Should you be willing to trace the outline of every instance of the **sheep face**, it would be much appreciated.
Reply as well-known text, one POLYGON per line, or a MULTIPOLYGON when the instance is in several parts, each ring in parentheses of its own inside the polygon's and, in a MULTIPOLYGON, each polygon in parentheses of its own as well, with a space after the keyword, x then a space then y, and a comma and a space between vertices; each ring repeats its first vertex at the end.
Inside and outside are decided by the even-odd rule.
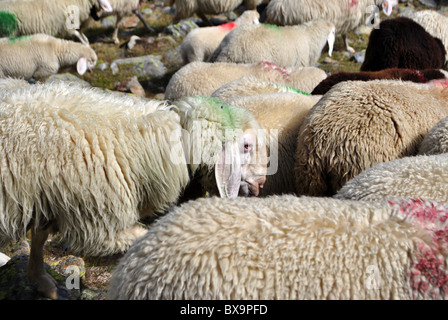
POLYGON ((184 155, 192 172, 196 172, 203 186, 210 194, 228 198, 233 198, 239 195, 246 196, 252 195, 257 196, 266 179, 267 165, 267 157, 265 131, 250 113, 244 109, 225 105, 217 99, 196 96, 186 98, 176 102, 180 114, 183 129, 182 140, 184 155))

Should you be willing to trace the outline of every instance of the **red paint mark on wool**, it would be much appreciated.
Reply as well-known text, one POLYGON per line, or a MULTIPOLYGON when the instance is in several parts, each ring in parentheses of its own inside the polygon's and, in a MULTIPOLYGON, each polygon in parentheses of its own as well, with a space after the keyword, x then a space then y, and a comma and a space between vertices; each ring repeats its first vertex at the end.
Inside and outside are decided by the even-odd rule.
MULTIPOLYGON (((408 199, 398 204, 402 213, 408 216, 412 217, 428 231, 432 239, 431 243, 419 242, 417 246, 419 253, 413 263, 410 270, 409 275, 410 286, 415 292, 424 297, 431 298, 444 298, 448 292, 448 280, 447 267, 444 256, 441 252, 447 252, 448 246, 448 226, 445 226, 448 216, 447 207, 434 202, 417 199, 408 199)), ((396 204, 389 201, 392 206, 396 204)))
POLYGON ((225 30, 229 31, 233 29, 238 25, 234 22, 230 22, 230 23, 223 24, 218 26, 220 28, 224 30, 225 30))

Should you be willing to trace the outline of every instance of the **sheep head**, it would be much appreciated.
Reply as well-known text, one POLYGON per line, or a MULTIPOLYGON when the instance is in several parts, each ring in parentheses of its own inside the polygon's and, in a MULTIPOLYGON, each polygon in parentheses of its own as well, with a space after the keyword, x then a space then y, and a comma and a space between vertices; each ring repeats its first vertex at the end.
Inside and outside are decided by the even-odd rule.
POLYGON ((267 157, 265 131, 248 111, 244 109, 225 105, 219 99, 195 96, 185 98, 173 103, 177 106, 181 119, 182 127, 184 131, 182 137, 183 151, 191 172, 198 175, 202 185, 211 195, 218 194, 222 197, 233 198, 239 195, 244 196, 252 195, 257 196, 266 179, 267 165, 267 157))
POLYGON ((383 0, 382 3, 383 12, 388 16, 390 16, 394 7, 398 5, 398 0, 383 0))

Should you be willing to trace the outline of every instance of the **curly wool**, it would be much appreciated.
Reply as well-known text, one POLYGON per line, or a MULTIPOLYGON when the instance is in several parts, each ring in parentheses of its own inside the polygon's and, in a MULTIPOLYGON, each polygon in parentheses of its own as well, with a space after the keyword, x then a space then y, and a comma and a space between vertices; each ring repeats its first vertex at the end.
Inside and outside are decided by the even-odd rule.
POLYGON ((231 31, 222 41, 208 61, 213 62, 250 63, 255 63, 263 61, 268 61, 280 66, 289 67, 304 67, 313 66, 319 58, 331 32, 334 30, 334 24, 325 20, 315 20, 300 25, 281 27, 263 24, 253 25, 244 25, 231 31))
POLYGON ((417 154, 419 146, 425 136, 436 123, 448 115, 448 91, 445 87, 428 84, 419 84, 396 80, 375 80, 371 81, 352 81, 342 82, 333 87, 312 109, 302 125, 298 137, 295 171, 298 195, 332 196, 349 180, 375 164, 417 154))
POLYGON ((378 164, 362 172, 346 183, 338 192, 334 197, 341 199, 364 200, 378 200, 392 196, 406 198, 419 198, 431 200, 443 203, 448 203, 448 153, 429 156, 418 156, 406 157, 378 164))
POLYGON ((428 201, 410 200, 396 200, 376 202, 285 196, 266 198, 230 199, 207 198, 188 203, 173 210, 154 224, 148 234, 136 241, 113 271, 109 289, 109 299, 205 299, 217 300, 330 299, 443 299, 447 297, 447 229, 448 205, 428 201))

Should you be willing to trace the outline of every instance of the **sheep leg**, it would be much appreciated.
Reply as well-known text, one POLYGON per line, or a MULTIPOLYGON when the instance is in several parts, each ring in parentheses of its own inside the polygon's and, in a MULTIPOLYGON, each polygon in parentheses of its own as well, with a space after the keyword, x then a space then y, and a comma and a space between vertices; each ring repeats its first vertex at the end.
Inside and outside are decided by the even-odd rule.
POLYGON ((114 31, 112 37, 113 42, 116 44, 120 43, 119 42, 118 36, 119 26, 120 25, 123 18, 123 16, 119 14, 118 14, 116 18, 116 21, 114 31))
POLYGON ((344 34, 343 36, 343 40, 346 48, 347 50, 348 51, 353 54, 354 52, 355 54, 355 50, 349 45, 349 40, 347 34, 344 34))
POLYGON ((27 269, 27 275, 33 282, 37 283, 37 288, 38 292, 49 298, 54 299, 58 299, 56 281, 45 271, 44 266, 43 250, 44 244, 50 232, 50 228, 42 229, 37 229, 37 230, 33 227, 31 230, 31 247, 29 261, 27 269))
POLYGON ((156 32, 155 30, 148 25, 143 16, 140 10, 140 9, 136 8, 133 12, 140 20, 143 24, 148 30, 151 34, 155 34, 156 32))

